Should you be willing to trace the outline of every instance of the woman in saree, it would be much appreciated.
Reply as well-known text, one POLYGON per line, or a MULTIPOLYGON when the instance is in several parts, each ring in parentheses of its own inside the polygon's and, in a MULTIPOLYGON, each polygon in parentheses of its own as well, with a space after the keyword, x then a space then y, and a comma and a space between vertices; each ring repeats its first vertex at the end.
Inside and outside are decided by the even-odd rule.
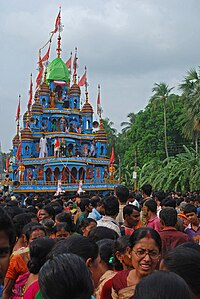
POLYGON ((139 283, 142 278, 154 272, 158 264, 160 257, 162 245, 161 239, 158 233, 154 230, 148 227, 138 229, 130 236, 130 248, 129 255, 131 259, 132 263, 133 269, 129 269, 121 271, 114 276, 112 280, 112 284, 111 297, 109 298, 116 299, 133 299, 136 285, 139 283))
POLYGON ((4 284, 3 294, 2 299, 6 299, 11 298, 16 299, 21 298, 21 292, 27 278, 27 273, 28 271, 27 264, 30 258, 29 253, 29 247, 32 241, 35 239, 45 236, 46 232, 42 225, 35 223, 31 222, 24 226, 23 232, 26 240, 27 247, 21 250, 15 251, 12 253, 8 269, 5 277, 4 284))

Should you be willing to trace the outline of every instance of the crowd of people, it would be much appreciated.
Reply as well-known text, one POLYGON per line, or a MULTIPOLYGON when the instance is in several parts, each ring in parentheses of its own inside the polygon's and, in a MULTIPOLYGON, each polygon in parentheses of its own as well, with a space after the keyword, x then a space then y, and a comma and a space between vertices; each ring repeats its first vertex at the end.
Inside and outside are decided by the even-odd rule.
POLYGON ((196 299, 200 298, 200 194, 196 192, 185 194, 171 192, 153 191, 151 185, 145 183, 140 191, 133 192, 123 185, 117 186, 113 193, 109 192, 104 198, 98 194, 89 194, 85 193, 68 196, 64 194, 55 196, 36 194, 24 194, 24 197, 11 194, 0 198, 0 298, 5 299, 40 299, 116 299, 196 299))

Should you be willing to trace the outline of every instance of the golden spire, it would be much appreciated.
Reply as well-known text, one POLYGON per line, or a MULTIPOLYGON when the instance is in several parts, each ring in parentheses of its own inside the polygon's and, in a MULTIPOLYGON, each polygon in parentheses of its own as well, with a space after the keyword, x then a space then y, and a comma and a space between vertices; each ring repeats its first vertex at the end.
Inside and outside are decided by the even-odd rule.
POLYGON ((46 78, 47 72, 47 68, 46 66, 44 74, 44 78, 43 82, 46 83, 46 78))
POLYGON ((103 122, 101 117, 100 120, 100 130, 103 130, 103 122))
POLYGON ((100 120, 102 117, 102 110, 100 96, 100 84, 98 84, 98 90, 97 105, 97 115, 98 113, 100 120))

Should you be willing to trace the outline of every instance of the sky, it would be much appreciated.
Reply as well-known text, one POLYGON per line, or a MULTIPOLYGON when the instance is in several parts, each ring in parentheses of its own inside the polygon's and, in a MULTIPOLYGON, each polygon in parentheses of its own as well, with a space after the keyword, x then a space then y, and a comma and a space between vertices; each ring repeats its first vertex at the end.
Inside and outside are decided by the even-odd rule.
MULTIPOLYGON (((21 114, 25 113, 29 94, 30 74, 33 73, 34 89, 37 70, 38 50, 45 44, 54 28, 55 20, 61 4, 61 14, 63 27, 61 45, 62 51, 61 56, 63 61, 67 61, 72 50, 74 54, 74 48, 78 47, 78 75, 82 76, 86 64, 88 71, 87 75, 89 86, 89 100, 96 112, 97 86, 101 84, 101 102, 103 109, 103 117, 107 117, 112 120, 116 129, 120 130, 121 121, 126 121, 128 112, 136 113, 145 108, 152 94, 152 89, 155 83, 164 82, 171 87, 175 87, 175 92, 178 92, 178 87, 189 69, 194 68, 198 69, 200 58, 200 20, 199 16, 200 6, 200 0, 72 0, 41 0, 0 0, 0 55, 1 59, 0 68, 0 140, 2 147, 2 151, 8 152, 12 145, 12 139, 16 133, 16 125, 15 118, 19 94, 21 95, 21 114)), ((56 34, 51 47, 50 61, 56 58, 56 34)), ((84 91, 82 87, 82 97, 84 101, 84 91)), ((48 50, 44 49, 43 54, 48 50)))

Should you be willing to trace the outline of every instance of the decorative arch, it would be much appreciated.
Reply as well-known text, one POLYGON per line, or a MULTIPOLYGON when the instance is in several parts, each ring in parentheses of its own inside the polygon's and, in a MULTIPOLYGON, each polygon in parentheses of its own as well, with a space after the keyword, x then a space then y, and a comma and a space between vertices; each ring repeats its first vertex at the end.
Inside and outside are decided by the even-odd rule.
POLYGON ((38 127, 39 123, 39 121, 37 117, 35 119, 35 126, 38 127))
POLYGON ((46 174, 46 182, 51 182, 52 180, 52 169, 49 167, 48 167, 45 172, 46 174))
POLYGON ((43 166, 40 166, 37 172, 38 181, 39 180, 43 180, 44 178, 44 170, 43 166))
POLYGON ((60 173, 60 170, 57 166, 54 170, 54 181, 57 182, 58 182, 59 177, 60 173))
POLYGON ((57 122, 56 118, 53 118, 51 122, 52 124, 52 131, 54 132, 58 130, 57 126, 57 122))
POLYGON ((63 100, 63 108, 69 108, 70 104, 68 97, 65 96, 63 100))
POLYGON ((100 148, 100 155, 103 155, 104 151, 104 147, 103 144, 100 148))
POLYGON ((70 178, 71 183, 76 183, 77 177, 77 171, 76 167, 73 167, 71 170, 71 180, 70 178))
POLYGON ((62 100, 62 87, 58 85, 55 87, 55 94, 57 94, 57 98, 59 102, 60 101, 62 100))
POLYGON ((98 178, 99 180, 100 176, 100 168, 98 168, 100 167, 96 168, 96 178, 98 178))
POLYGON ((63 167, 62 172, 62 178, 61 179, 63 183, 69 183, 69 171, 68 167, 63 167))
POLYGON ((77 99, 74 99, 74 109, 77 109, 77 99))
POLYGON ((85 170, 82 166, 79 170, 78 176, 79 178, 79 180, 84 180, 85 178, 85 170))
POLYGON ((86 130, 90 129, 90 120, 87 120, 86 123, 86 130))
POLYGON ((91 179, 92 178, 92 174, 93 172, 92 167, 87 167, 86 174, 86 179, 91 179))
POLYGON ((25 155, 28 155, 29 153, 29 148, 30 150, 29 145, 26 145, 25 148, 25 155))

